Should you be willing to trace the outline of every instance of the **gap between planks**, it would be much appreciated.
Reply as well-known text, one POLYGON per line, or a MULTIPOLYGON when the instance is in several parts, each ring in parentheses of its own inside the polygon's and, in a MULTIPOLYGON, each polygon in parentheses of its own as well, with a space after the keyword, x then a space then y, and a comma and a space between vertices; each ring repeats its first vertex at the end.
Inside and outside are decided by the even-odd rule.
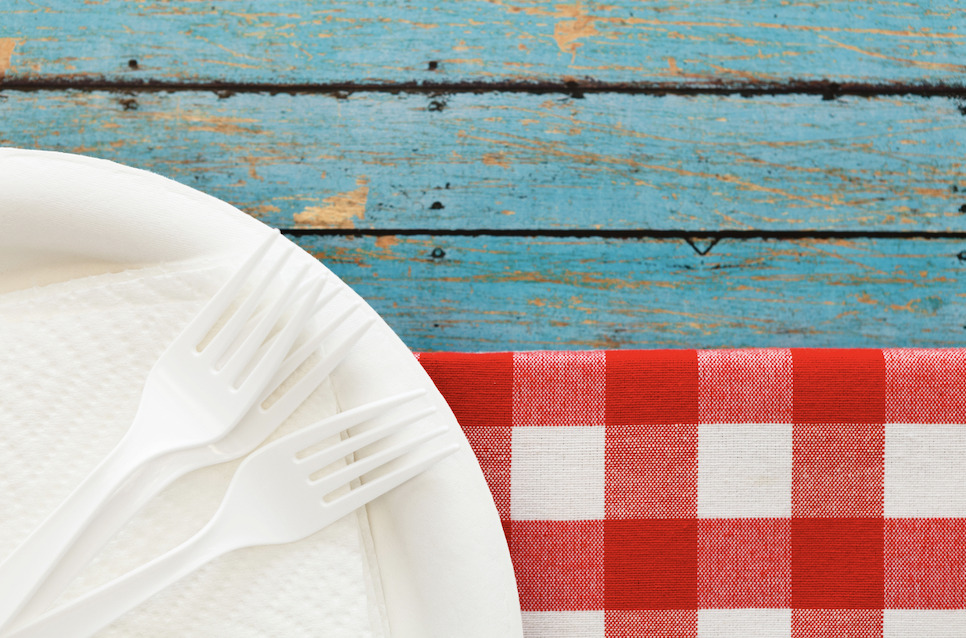
MULTIPOLYGON (((754 240, 792 241, 797 240, 837 240, 860 239, 937 240, 966 241, 966 232, 958 231, 918 232, 888 231, 851 231, 847 230, 831 231, 815 230, 795 231, 741 230, 697 231, 629 229, 393 229, 300 229, 280 228, 281 232, 292 237, 344 237, 348 238, 412 236, 439 237, 476 237, 621 239, 626 240, 675 239, 685 241, 698 256, 706 256, 723 240, 749 241, 754 240)), ((956 254, 959 261, 966 261, 966 249, 956 254)))
POLYGON ((867 97, 894 96, 936 97, 966 99, 966 84, 954 85, 943 83, 840 83, 827 80, 811 81, 791 81, 775 83, 747 82, 730 82, 711 85, 685 86, 668 83, 620 83, 567 80, 552 82, 493 82, 479 81, 457 82, 430 82, 418 81, 394 83, 341 82, 331 83, 279 83, 210 81, 206 82, 151 80, 113 80, 83 77, 29 77, 0 80, 0 91, 36 92, 74 90, 130 93, 145 92, 213 92, 223 98, 236 94, 311 94, 344 95, 367 92, 399 94, 469 94, 492 93, 559 94, 579 98, 586 94, 602 94, 606 93, 655 96, 672 95, 690 96, 709 95, 755 97, 777 95, 815 95, 827 100, 848 96, 867 97))

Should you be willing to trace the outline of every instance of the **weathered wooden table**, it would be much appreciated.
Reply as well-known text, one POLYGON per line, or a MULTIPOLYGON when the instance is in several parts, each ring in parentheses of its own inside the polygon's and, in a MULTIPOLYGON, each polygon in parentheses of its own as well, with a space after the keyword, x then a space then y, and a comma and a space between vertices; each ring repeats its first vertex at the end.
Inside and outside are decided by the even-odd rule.
POLYGON ((0 5, 0 144, 89 154, 155 171, 221 198, 289 234, 366 297, 412 348, 419 350, 491 350, 659 347, 825 346, 955 346, 966 338, 966 175, 966 8, 955 0, 789 2, 782 0, 556 2, 519 0, 297 2, 290 0, 1 0, 0 5))

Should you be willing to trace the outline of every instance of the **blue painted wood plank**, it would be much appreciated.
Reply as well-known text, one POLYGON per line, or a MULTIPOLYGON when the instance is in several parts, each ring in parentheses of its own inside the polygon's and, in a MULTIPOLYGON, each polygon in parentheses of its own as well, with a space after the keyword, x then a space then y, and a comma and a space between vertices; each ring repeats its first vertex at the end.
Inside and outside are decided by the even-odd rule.
POLYGON ((411 348, 421 351, 689 347, 962 347, 966 338, 966 242, 938 240, 874 240, 720 241, 704 257, 679 240, 638 240, 412 236, 371 238, 300 237, 295 240, 365 297, 411 348))
POLYGON ((784 0, 651 1, 463 0, 457 2, 373 0, 308 3, 301 0, 198 1, 192 0, 85 0, 5 0, 0 7, 0 39, 16 44, 6 69, 9 78, 89 78, 290 83, 438 81, 558 81, 570 78, 626 83, 665 83, 671 86, 705 86, 827 79, 837 82, 888 83, 942 82, 962 86, 966 62, 966 8, 957 0, 831 0, 820 2, 788 2, 784 0))
POLYGON ((224 100, 209 92, 118 94, 102 92, 6 92, 0 100, 0 144, 91 154, 155 171, 224 199, 268 223, 282 228, 581 229, 965 231, 966 221, 966 115, 958 101, 942 98, 845 98, 827 102, 816 96, 729 97, 637 96, 601 93, 581 99, 504 93, 464 94, 440 97, 360 92, 349 96, 240 94, 224 100))

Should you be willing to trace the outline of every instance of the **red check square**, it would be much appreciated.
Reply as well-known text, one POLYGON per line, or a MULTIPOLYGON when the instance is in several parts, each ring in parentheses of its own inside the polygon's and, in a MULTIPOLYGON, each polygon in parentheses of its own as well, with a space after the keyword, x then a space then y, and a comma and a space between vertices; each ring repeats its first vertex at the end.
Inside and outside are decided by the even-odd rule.
POLYGON ((791 523, 792 609, 882 609, 884 602, 884 521, 880 518, 825 519, 817 518, 793 518, 791 523))
POLYGON ((448 403, 462 428, 505 426, 512 426, 513 353, 476 354, 472 355, 456 353, 422 353, 418 359, 448 403))
POLYGON ((891 423, 966 423, 966 349, 894 349, 883 351, 886 369, 886 420, 891 423))
POLYGON ((701 350, 697 351, 699 384, 699 422, 703 424, 716 423, 793 423, 792 387, 793 371, 791 351, 787 349, 745 349, 741 350, 701 350))
POLYGON ((698 426, 691 424, 672 425, 607 426, 605 438, 605 510, 607 519, 662 518, 678 518, 697 516, 698 466, 698 426))
POLYGON ((696 351, 657 351, 607 351, 606 356, 606 416, 608 425, 675 424, 698 423, 698 380, 696 351))
POLYGON ((697 608, 697 519, 646 519, 642 520, 605 520, 604 531, 605 602, 607 610, 659 610, 682 609, 693 610, 697 608))
POLYGON ((498 426, 496 427, 483 427, 467 428, 463 431, 477 458, 502 520, 508 520, 511 514, 512 456, 512 428, 508 426, 498 426))
POLYGON ((612 610, 608 609, 605 614, 605 638, 697 638, 698 624, 698 612, 694 610, 612 610))
POLYGON ((793 609, 791 638, 883 638, 883 611, 879 609, 793 609))
POLYGON ((522 609, 526 611, 559 611, 600 610, 604 608, 604 521, 512 521, 511 554, 513 560, 522 609))
POLYGON ((514 352, 513 422, 519 426, 605 426, 605 356, 603 352, 514 352))
POLYGON ((791 607, 791 520, 787 518, 747 518, 743 519, 698 519, 698 605, 699 609, 786 608, 791 607))
POLYGON ((885 425, 857 425, 835 424, 827 425, 795 424, 792 433, 792 516, 845 517, 883 516, 884 511, 884 467, 885 425))
POLYGON ((966 520, 959 518, 900 518, 885 520, 885 606, 890 609, 966 609, 966 520))
POLYGON ((885 422, 885 365, 881 349, 831 350, 807 349, 792 349, 793 371, 794 423, 828 423, 881 424, 885 422))

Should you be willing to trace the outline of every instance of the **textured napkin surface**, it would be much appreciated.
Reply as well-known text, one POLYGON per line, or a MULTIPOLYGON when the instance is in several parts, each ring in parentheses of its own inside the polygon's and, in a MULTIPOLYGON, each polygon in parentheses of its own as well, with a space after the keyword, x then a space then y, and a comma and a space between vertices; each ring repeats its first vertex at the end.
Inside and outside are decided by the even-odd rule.
MULTIPOLYGON (((226 261, 195 262, 100 276, 0 296, 0 504, 0 556, 6 555, 46 516, 121 438, 135 413, 145 377, 157 358, 230 273, 226 261)), ((370 609, 364 543, 358 519, 350 516, 298 544, 242 550, 217 560, 148 601, 99 634, 106 637, 232 637, 383 636, 380 622, 370 609)), ((60 598, 62 603, 139 565, 187 539, 211 518, 239 461, 197 471, 173 484, 146 507, 60 598)), ((337 411, 331 390, 323 385, 282 427, 287 432, 337 411)))
POLYGON ((451 405, 482 465, 502 519, 517 576, 527 638, 705 637, 949 637, 966 635, 966 350, 837 350, 777 349, 730 351, 630 351, 420 355, 420 360, 451 405))

